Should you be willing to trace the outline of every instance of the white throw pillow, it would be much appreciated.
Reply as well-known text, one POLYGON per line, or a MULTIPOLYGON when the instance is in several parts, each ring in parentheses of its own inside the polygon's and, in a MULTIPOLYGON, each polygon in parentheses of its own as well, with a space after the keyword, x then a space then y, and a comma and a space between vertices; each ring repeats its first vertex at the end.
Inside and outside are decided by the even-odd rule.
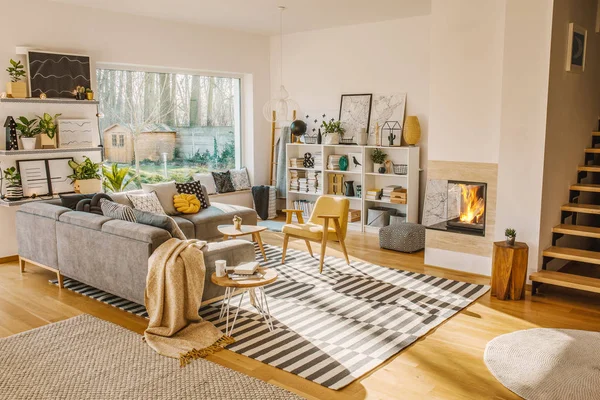
POLYGON ((239 169, 229 169, 231 180, 236 191, 243 190, 247 190, 251 188, 249 176, 246 167, 239 169))
POLYGON ((128 194, 127 196, 132 203, 135 209, 152 213, 157 214, 164 215, 166 214, 162 207, 160 202, 155 192, 150 193, 136 194, 128 194))
POLYGON ((208 194, 215 194, 216 192, 216 187, 214 179, 212 173, 197 173, 193 175, 193 179, 200 182, 206 189, 208 194))
POLYGON ((170 182, 159 183, 153 184, 146 184, 142 183, 142 189, 147 193, 155 192, 158 199, 164 211, 167 215, 178 215, 180 214, 176 209, 174 205, 174 196, 179 194, 176 185, 175 180, 170 182))

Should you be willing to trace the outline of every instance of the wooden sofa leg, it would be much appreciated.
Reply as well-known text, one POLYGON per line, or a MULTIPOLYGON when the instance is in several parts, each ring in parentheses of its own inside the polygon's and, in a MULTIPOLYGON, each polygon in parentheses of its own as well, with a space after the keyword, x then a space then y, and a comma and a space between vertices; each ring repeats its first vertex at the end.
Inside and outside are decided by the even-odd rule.
POLYGON ((57 275, 58 285, 60 289, 64 288, 64 282, 62 274, 58 271, 56 273, 57 275))
POLYGON ((20 257, 19 258, 20 271, 22 274, 25 270, 25 260, 20 257))
POLYGON ((285 260, 287 248, 289 240, 289 236, 286 234, 285 233, 283 245, 282 256, 281 264, 285 264, 285 260))

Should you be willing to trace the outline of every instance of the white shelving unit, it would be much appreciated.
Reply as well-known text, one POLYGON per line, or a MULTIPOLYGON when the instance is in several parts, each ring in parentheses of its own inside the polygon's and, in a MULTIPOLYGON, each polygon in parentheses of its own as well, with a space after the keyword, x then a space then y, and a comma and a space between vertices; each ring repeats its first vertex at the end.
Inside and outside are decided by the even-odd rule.
POLYGON ((367 226, 367 210, 372 207, 388 207, 396 209, 405 214, 407 222, 418 222, 419 176, 419 163, 420 147, 389 147, 346 145, 329 145, 290 143, 287 147, 286 157, 288 194, 286 200, 286 208, 293 208, 293 201, 299 200, 315 201, 320 195, 349 198, 350 202, 350 208, 361 210, 361 222, 349 223, 349 229, 370 232, 378 232, 378 228, 367 226), (290 190, 290 170, 319 171, 322 175, 322 193, 308 193, 290 190), (367 190, 375 188, 380 189, 388 185, 399 185, 407 189, 407 204, 397 204, 380 200, 365 200, 367 190), (354 181, 355 194, 357 185, 362 185, 362 197, 339 196, 328 194, 329 174, 345 174, 345 181, 354 181), (373 170, 372 153, 377 148, 381 148, 387 155, 387 159, 396 164, 406 164, 408 168, 407 175, 381 174, 373 170), (335 171, 326 169, 329 155, 348 155, 348 153, 360 153, 362 168, 360 172, 352 171, 335 171), (322 155, 323 164, 312 169, 290 167, 290 158, 303 158, 306 152, 313 154, 320 151, 322 155))

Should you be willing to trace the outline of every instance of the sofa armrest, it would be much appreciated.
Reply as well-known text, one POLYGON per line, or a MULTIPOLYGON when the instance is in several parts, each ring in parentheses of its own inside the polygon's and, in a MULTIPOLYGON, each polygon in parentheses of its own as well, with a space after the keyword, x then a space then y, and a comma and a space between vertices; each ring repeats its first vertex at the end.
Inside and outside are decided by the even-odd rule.
POLYGON ((71 209, 57 205, 52 204, 43 202, 31 202, 23 204, 19 209, 18 212, 25 213, 42 217, 58 220, 61 215, 68 212, 72 211, 71 209))
POLYGON ((166 241, 172 237, 169 232, 163 229, 147 225, 141 224, 120 220, 110 220, 102 225, 102 232, 151 244, 153 251, 166 241))

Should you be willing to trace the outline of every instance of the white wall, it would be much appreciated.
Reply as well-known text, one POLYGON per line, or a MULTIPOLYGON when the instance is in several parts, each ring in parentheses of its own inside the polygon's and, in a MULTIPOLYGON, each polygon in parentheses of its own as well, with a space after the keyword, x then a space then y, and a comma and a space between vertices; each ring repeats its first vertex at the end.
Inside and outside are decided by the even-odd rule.
MULTIPOLYGON (((268 100, 270 87, 269 60, 269 38, 264 36, 179 23, 83 8, 40 0, 28 0, 24 3, 2 1, 2 14, 21 17, 4 18, 0 28, 0 59, 7 63, 10 58, 15 58, 15 47, 20 45, 55 51, 85 54, 90 55, 93 62, 121 63, 202 71, 228 72, 248 74, 244 85, 247 107, 243 110, 244 150, 244 162, 253 173, 253 183, 264 184, 268 178, 268 146, 256 145, 254 143, 268 143, 270 139, 269 125, 262 116, 262 105, 268 100)), ((3 232, 11 232, 13 211, 0 207, 0 222, 3 232)), ((0 242, 0 257, 15 254, 14 243, 0 242)), ((2 88, 8 77, 4 68, 0 68, 0 84, 2 88)))
MULTIPOLYGON (((283 65, 284 83, 292 98, 298 102, 304 115, 307 111, 324 112, 337 118, 342 93, 377 93, 381 94, 403 92, 407 93, 406 115, 418 115, 422 129, 421 150, 421 167, 426 168, 428 141, 429 89, 429 40, 430 20, 428 15, 375 23, 364 24, 284 35, 284 58, 283 65)), ((271 82, 272 90, 278 89, 280 82, 280 50, 279 36, 271 39, 271 82)), ((422 200, 425 186, 426 172, 422 172, 420 184, 422 200)))
POLYGON ((494 163, 498 162, 498 150, 500 138, 500 116, 502 81, 502 64, 504 48, 504 0, 433 0, 431 17, 430 102, 429 133, 429 160, 494 163))
MULTIPOLYGON (((595 32, 597 0, 555 0, 553 22, 548 107, 541 220, 540 237, 540 251, 551 245, 551 228, 560 223, 560 206, 568 201, 569 185, 577 182, 576 165, 584 163, 584 148, 591 146, 591 132, 597 130, 600 101, 600 37, 595 32), (568 25, 571 21, 588 29, 588 39, 586 57, 586 67, 583 73, 566 72, 565 65, 567 47, 568 25)), ((565 237, 559 241, 559 246, 568 246, 570 242, 581 242, 581 238, 565 237)), ((590 194, 584 194, 579 202, 590 202, 586 198, 590 194)), ((585 215, 580 215, 577 223, 584 223, 585 215)))

